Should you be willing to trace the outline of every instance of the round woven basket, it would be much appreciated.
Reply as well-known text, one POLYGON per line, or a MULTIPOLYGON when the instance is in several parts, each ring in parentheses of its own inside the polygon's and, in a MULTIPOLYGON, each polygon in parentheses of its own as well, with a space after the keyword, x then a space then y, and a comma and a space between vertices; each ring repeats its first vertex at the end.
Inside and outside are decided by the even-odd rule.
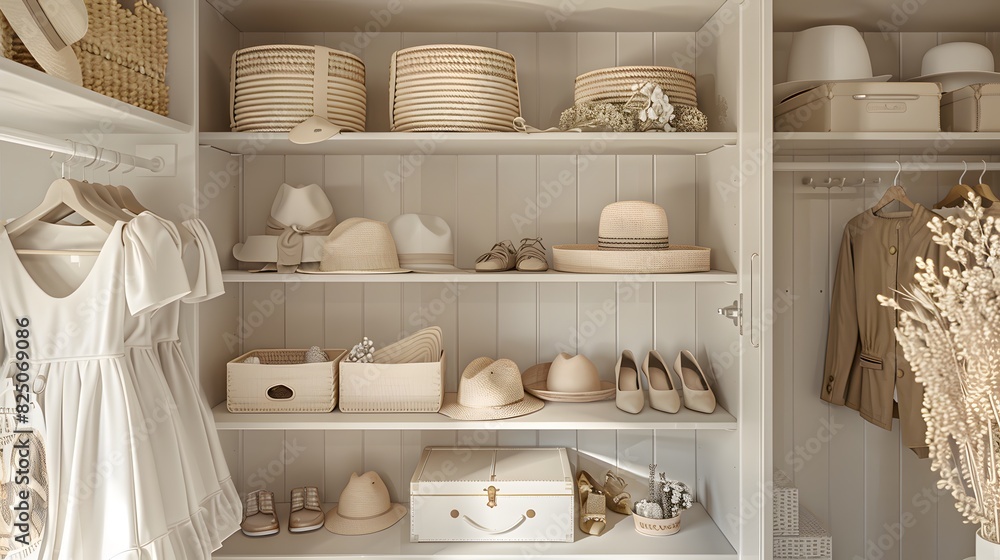
POLYGON ((651 82, 659 85, 672 103, 697 107, 697 97, 696 80, 693 74, 682 69, 654 66, 623 66, 596 70, 578 76, 575 82, 574 103, 598 102, 617 103, 627 102, 634 94, 634 87, 644 83, 651 82))
POLYGON ((233 55, 231 71, 231 96, 230 117, 233 130, 241 132, 286 132, 313 115, 318 115, 349 131, 363 131, 366 117, 365 65, 359 58, 349 53, 318 46, 284 45, 265 45, 238 50, 233 55))
POLYGON ((661 250, 615 250, 603 249, 596 245, 553 245, 553 269, 563 272, 586 273, 651 274, 701 272, 710 271, 710 248, 679 245, 671 245, 669 249, 661 250))
POLYGON ((485 47, 462 45, 427 45, 399 50, 391 58, 390 79, 390 125, 392 130, 407 131, 513 131, 513 119, 521 115, 515 60, 509 53, 485 47))

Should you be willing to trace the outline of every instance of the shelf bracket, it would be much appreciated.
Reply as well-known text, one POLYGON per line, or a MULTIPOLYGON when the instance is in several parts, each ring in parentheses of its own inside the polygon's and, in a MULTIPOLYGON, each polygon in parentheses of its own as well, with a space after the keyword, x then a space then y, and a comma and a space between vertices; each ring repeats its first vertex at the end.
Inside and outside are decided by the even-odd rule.
POLYGON ((734 325, 739 328, 739 334, 743 336, 743 294, 741 293, 738 300, 734 300, 732 305, 718 309, 718 314, 728 319, 733 321, 734 325))

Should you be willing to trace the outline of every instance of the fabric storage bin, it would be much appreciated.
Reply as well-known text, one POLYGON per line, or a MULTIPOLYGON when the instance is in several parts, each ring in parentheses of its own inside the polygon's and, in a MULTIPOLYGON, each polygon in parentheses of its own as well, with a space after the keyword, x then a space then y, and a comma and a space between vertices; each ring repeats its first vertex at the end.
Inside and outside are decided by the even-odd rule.
POLYGON ((941 108, 942 130, 952 132, 1000 132, 1000 84, 976 84, 942 95, 941 108))
POLYGON ((338 366, 347 351, 342 349, 330 349, 324 350, 331 361, 305 363, 306 350, 264 349, 249 352, 229 362, 227 366, 227 409, 234 413, 249 413, 296 412, 301 413, 333 411, 337 402, 338 366), (244 361, 253 357, 259 358, 261 364, 249 364, 244 361))
POLYGON ((941 91, 938 83, 841 82, 820 86, 780 103, 775 109, 775 130, 779 132, 936 132, 941 130, 941 91))
POLYGON ((340 364, 340 411, 347 413, 411 412, 438 412, 442 404, 444 393, 444 381, 446 358, 443 350, 438 362, 396 364, 344 362, 340 364))
POLYGON ((572 542, 574 538, 574 480, 565 448, 503 448, 471 449, 467 447, 429 447, 424 450, 410 483, 411 542, 486 541, 533 541, 572 542))

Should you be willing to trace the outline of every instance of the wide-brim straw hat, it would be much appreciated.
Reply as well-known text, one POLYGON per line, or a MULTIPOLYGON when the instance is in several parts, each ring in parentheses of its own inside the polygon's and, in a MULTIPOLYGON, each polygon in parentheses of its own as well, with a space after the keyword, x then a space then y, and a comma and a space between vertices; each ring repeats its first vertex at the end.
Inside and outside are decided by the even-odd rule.
POLYGON ((388 490, 380 476, 372 470, 360 476, 353 472, 349 482, 341 494, 339 502, 326 515, 325 526, 327 530, 340 535, 361 535, 379 532, 393 525, 406 515, 407 510, 404 505, 390 502, 388 490))
POLYGON ((970 42, 953 42, 932 47, 922 58, 921 76, 907 80, 913 82, 936 82, 942 84, 942 91, 947 92, 954 91, 970 85, 982 83, 1000 83, 1000 73, 996 72, 995 61, 992 51, 984 45, 970 42))
POLYGON ((584 355, 570 356, 566 353, 562 353, 551 362, 538 364, 526 370, 522 376, 522 382, 526 392, 543 400, 557 402, 592 402, 614 398, 616 391, 614 383, 600 380, 596 365, 584 355))
POLYGON ((488 357, 481 357, 474 360, 466 367, 459 381, 458 393, 449 393, 444 396, 443 404, 439 412, 451 418, 461 420, 489 420, 509 418, 526 415, 541 409, 544 405, 543 401, 524 393, 519 368, 514 362, 508 359, 494 360, 488 357))
POLYGON ((79 41, 86 35, 89 25, 87 8, 83 0, 0 0, 0 11, 36 62, 48 73, 76 85, 82 85, 82 73, 79 61, 71 45, 79 41))
POLYGON ((310 274, 377 274, 404 273, 409 271, 400 267, 393 238, 385 222, 361 218, 350 218, 337 225, 324 242, 322 257, 318 266, 304 266, 299 268, 298 272, 310 274))
POLYGON ((558 271, 580 273, 626 273, 647 274, 701 272, 710 270, 710 249, 696 246, 674 245, 669 244, 667 215, 661 206, 642 201, 621 201, 606 206, 601 213, 598 244, 553 245, 553 268, 558 271))

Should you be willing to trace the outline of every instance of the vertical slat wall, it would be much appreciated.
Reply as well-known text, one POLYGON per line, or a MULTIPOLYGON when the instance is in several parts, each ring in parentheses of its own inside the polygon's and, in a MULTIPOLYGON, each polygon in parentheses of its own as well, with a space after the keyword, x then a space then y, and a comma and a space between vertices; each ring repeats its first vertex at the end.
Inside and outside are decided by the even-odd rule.
MULTIPOLYGON (((877 558, 888 560, 931 560, 939 558, 962 558, 973 555, 975 526, 963 525, 950 495, 936 489, 937 475, 930 470, 930 460, 921 460, 900 444, 898 420, 890 432, 864 422, 854 410, 828 405, 819 398, 826 340, 832 282, 845 223, 878 201, 896 173, 839 173, 851 186, 866 177, 869 186, 832 190, 801 185, 804 176, 826 179, 827 173, 776 173, 774 177, 775 298, 774 303, 774 465, 786 471, 799 489, 803 506, 815 513, 834 536, 834 559, 877 558), (881 186, 870 184, 881 177, 881 186)), ((987 44, 1000 58, 1000 33, 871 33, 865 33, 875 75, 890 73, 901 80, 919 76, 922 55, 936 44, 964 40, 987 44)), ((958 181, 959 173, 904 173, 901 179, 911 199, 930 207, 958 181)), ((966 184, 979 179, 978 165, 983 156, 947 156, 930 153, 915 159, 911 156, 830 156, 830 161, 968 161, 971 169, 966 184)), ((775 34, 775 82, 783 82, 792 35, 788 32, 775 34)), ((816 157, 778 156, 775 161, 817 161, 816 157)), ((987 181, 996 184, 997 174, 987 174, 987 181)), ((1000 161, 995 155, 987 161, 1000 161)))
MULTIPOLYGON (((380 346, 430 324, 444 328, 448 368, 446 390, 455 391, 462 366, 480 355, 513 358, 523 370, 562 351, 585 353, 599 365, 603 380, 613 380, 618 351, 631 348, 640 361, 648 350, 656 347, 670 363, 680 349, 691 349, 709 369, 709 357, 730 347, 738 332, 724 320, 701 312, 730 303, 733 289, 703 297, 694 284, 655 285, 640 282, 617 284, 249 284, 242 286, 242 321, 248 325, 242 348, 321 346, 345 349, 367 335, 380 346)), ((602 156, 600 145, 574 156, 455 156, 427 154, 400 156, 260 156, 244 159, 242 207, 243 235, 259 233, 280 183, 322 185, 340 220, 357 215, 386 221, 403 212, 433 213, 446 219, 455 235, 457 265, 468 268, 498 240, 541 236, 550 251, 553 244, 596 241, 600 210, 610 201, 630 199, 653 201, 665 207, 670 218, 672 243, 693 244, 707 234, 698 224, 700 178, 698 156, 602 156)), ((403 499, 421 449, 429 445, 549 445, 573 448, 572 461, 597 473, 611 466, 642 477, 653 460, 677 478, 696 484, 698 432, 692 431, 419 431, 238 431, 238 467, 232 467, 241 491, 267 486, 284 502, 291 487, 308 483, 320 486, 325 500, 335 501, 352 471, 374 469, 383 476, 395 498, 403 499)), ((572 104, 572 79, 578 72, 619 64, 675 64, 671 54, 694 38, 694 33, 505 33, 445 34, 386 33, 375 37, 364 52, 370 82, 387 82, 387 55, 401 47, 437 42, 460 42, 505 48, 517 56, 525 118, 543 127, 557 123, 559 112, 572 104)), ((243 33, 241 46, 278 42, 314 43, 322 39, 314 34, 243 33)), ((385 99, 370 85, 368 130, 386 130, 385 99)), ((734 225, 717 236, 729 247, 736 247, 736 201, 714 217, 734 225)), ((321 41, 335 48, 353 40, 352 34, 325 34, 321 41)), ((716 162, 726 170, 735 163, 735 149, 716 162)), ((680 61, 694 72, 694 60, 680 61)))

